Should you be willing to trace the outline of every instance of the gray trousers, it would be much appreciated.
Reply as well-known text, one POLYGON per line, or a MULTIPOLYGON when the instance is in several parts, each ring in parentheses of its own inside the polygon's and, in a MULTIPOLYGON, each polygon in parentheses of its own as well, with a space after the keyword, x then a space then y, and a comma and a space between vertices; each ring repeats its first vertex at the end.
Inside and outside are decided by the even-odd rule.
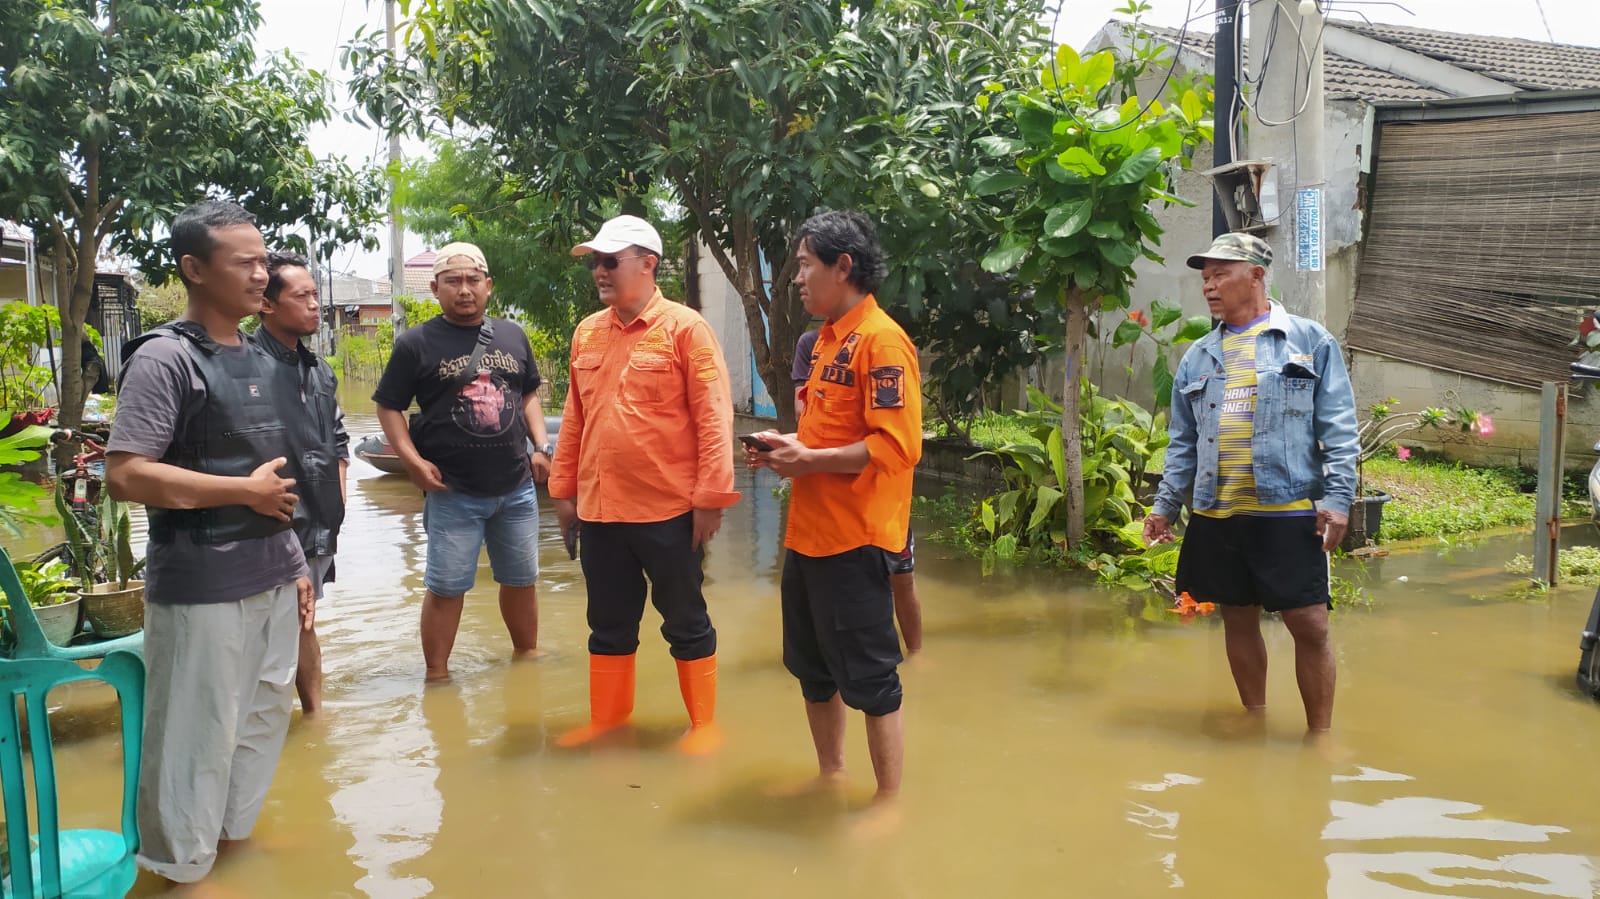
POLYGON ((138 861, 142 866, 173 881, 190 882, 204 878, 216 860, 218 840, 248 838, 261 809, 285 740, 294 693, 293 685, 298 659, 297 591, 293 582, 236 602, 191 605, 147 603, 145 622, 146 687, 143 748, 137 808, 140 842, 138 861))

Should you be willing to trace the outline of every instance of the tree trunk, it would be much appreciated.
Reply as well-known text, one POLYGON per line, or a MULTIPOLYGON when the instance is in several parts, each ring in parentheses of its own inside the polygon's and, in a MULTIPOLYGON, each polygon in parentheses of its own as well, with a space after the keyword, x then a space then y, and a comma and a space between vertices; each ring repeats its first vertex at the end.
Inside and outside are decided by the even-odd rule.
POLYGON ((1067 312, 1065 351, 1065 368, 1062 411, 1062 438, 1066 483, 1061 485, 1068 503, 1067 546, 1072 549, 1082 544, 1086 531, 1084 500, 1081 412, 1082 376, 1089 312, 1087 306, 1089 299, 1078 287, 1069 287, 1064 298, 1067 312))
MULTIPOLYGON (((79 242, 76 249, 59 240, 54 260, 57 270, 57 302, 61 320, 60 373, 60 388, 58 420, 62 427, 76 428, 81 425, 85 397, 82 367, 82 342, 94 284, 95 264, 98 248, 91 239, 79 242)), ((92 236, 93 227, 82 229, 92 236)))
MULTIPOLYGON (((713 212, 692 201, 690 205, 700 223, 698 234, 740 297, 756 371, 773 399, 780 431, 791 432, 796 428, 792 377, 793 347, 809 319, 793 285, 795 265, 786 250, 763 253, 755 224, 748 216, 736 216, 731 222, 732 247, 725 247, 711 239, 715 230, 709 226, 713 212), (762 277, 763 257, 775 273, 769 286, 762 277)), ((743 359, 726 359, 730 367, 745 364, 743 359)))

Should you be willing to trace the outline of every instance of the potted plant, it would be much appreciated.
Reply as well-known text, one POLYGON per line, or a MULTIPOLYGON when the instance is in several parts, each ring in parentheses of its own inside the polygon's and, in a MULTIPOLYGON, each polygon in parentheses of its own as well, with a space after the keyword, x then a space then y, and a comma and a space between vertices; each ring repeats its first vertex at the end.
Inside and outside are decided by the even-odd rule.
POLYGON ((135 579, 145 566, 145 560, 136 558, 131 547, 131 524, 127 504, 113 499, 108 490, 91 491, 91 502, 78 506, 71 502, 64 479, 58 483, 55 500, 67 539, 66 545, 72 571, 89 585, 82 593, 85 616, 96 636, 106 639, 124 636, 142 630, 144 607, 144 582, 135 579))
POLYGON ((48 421, 51 411, 45 404, 46 393, 53 388, 55 371, 41 357, 50 339, 50 333, 60 328, 59 312, 52 304, 32 305, 20 300, 0 304, 0 414, 0 436, 7 436, 26 427, 48 421))
POLYGON ((1376 538, 1380 532, 1383 505, 1393 498, 1387 493, 1368 486, 1363 475, 1365 462, 1381 452, 1395 452, 1400 459, 1409 459, 1410 451, 1403 447, 1395 447, 1395 441, 1407 434, 1425 429, 1455 429, 1485 437, 1492 432, 1492 419, 1468 408, 1427 407, 1416 411, 1397 411, 1398 400, 1391 397, 1368 407, 1368 416, 1359 424, 1360 451, 1358 456, 1356 500, 1351 510, 1349 527, 1342 547, 1348 550, 1365 545, 1369 538, 1376 538))
POLYGON ((97 517, 101 538, 100 553, 104 578, 83 591, 84 613, 95 635, 107 639, 129 635, 142 629, 144 616, 144 581, 134 579, 143 570, 146 560, 134 556, 131 544, 131 524, 127 504, 113 499, 108 490, 102 490, 97 517))
POLYGON ((80 606, 79 581, 69 575, 67 565, 58 559, 42 563, 21 563, 15 565, 19 580, 44 635, 53 643, 63 646, 69 644, 78 631, 80 606))

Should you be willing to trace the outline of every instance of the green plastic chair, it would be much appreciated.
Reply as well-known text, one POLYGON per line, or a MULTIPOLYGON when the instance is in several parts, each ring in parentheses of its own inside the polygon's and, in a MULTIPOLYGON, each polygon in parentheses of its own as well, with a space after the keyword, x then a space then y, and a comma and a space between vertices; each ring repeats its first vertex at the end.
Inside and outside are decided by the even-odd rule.
POLYGON ((6 618, 11 634, 11 644, 0 654, 0 658, 22 659, 43 658, 76 661, 101 658, 114 651, 129 650, 142 656, 144 636, 142 631, 124 637, 72 646, 60 646, 49 640, 41 628, 9 556, 4 549, 0 547, 0 589, 4 592, 9 608, 6 618))
POLYGON ((96 669, 86 670, 74 662, 57 659, 0 660, 0 788, 4 795, 10 875, 0 882, 0 896, 48 899, 107 899, 126 896, 137 876, 135 855, 138 845, 135 809, 140 764, 145 670, 141 656, 124 650, 109 653, 96 669), (122 721, 123 783, 120 833, 96 829, 60 830, 52 740, 49 727, 47 695, 54 686, 81 680, 101 680, 111 685, 118 693, 122 721), (39 834, 28 834, 28 809, 17 699, 22 698, 27 721, 39 834), (39 848, 30 852, 30 836, 37 836, 39 848))

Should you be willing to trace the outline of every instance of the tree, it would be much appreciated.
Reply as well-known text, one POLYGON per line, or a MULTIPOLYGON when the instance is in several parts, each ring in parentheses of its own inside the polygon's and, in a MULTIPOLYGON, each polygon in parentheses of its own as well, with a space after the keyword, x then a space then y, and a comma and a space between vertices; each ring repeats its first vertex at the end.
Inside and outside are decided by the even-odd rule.
POLYGON ((304 250, 307 241, 294 231, 305 226, 323 247, 357 241, 374 246, 365 229, 376 217, 380 189, 375 172, 354 170, 342 160, 316 160, 304 145, 309 128, 331 118, 327 80, 285 54, 258 65, 251 40, 261 14, 250 0, 8 0, 0 9, 0 215, 32 227, 55 267, 62 333, 62 423, 79 424, 82 404, 80 345, 91 296, 96 259, 105 246, 135 258, 156 281, 166 277, 175 263, 163 253, 161 226, 188 204, 209 194, 234 199, 256 215, 273 244, 304 250))
POLYGON ((397 194, 408 228, 440 245, 457 239, 476 243, 485 253, 495 277, 494 301, 501 306, 518 310, 523 320, 535 326, 553 340, 556 354, 563 356, 575 326, 589 308, 581 301, 594 293, 587 267, 569 255, 571 243, 559 240, 551 226, 554 211, 551 202, 527 189, 521 178, 508 173, 490 145, 483 141, 434 141, 434 157, 407 165, 397 194))
MULTIPOLYGON (((606 202, 640 202, 653 187, 667 188, 741 297, 756 363, 787 427, 794 422, 789 376, 794 343, 809 321, 794 287, 790 237, 804 218, 824 207, 861 207, 873 192, 907 184, 923 198, 943 180, 952 148, 929 149, 966 131, 957 119, 975 120, 970 103, 984 83, 963 69, 979 57, 1009 61, 1018 51, 1004 42, 1037 34, 1038 4, 1024 0, 882 0, 849 4, 833 0, 799 0, 778 4, 756 0, 566 0, 419 0, 409 24, 408 63, 392 67, 373 34, 349 48, 354 87, 370 116, 396 127, 419 128, 436 118, 486 134, 509 169, 552 202, 558 228, 591 225, 606 202), (892 172, 883 160, 895 141, 923 127, 931 136, 920 145, 923 171, 892 172), (961 25, 995 36, 1002 46, 963 42, 961 25), (960 78, 925 79, 929 71, 954 65, 960 78), (388 106, 395 99, 407 104, 397 119, 388 106)), ((931 279, 903 274, 886 305, 915 296, 931 279)), ((882 222, 898 203, 879 203, 872 210, 882 222)))
MULTIPOLYGON (((1168 191, 1176 168, 1186 166, 1198 142, 1211 140, 1210 97, 1186 87, 1176 103, 1142 102, 1131 90, 1139 75, 1157 59, 1147 43, 1140 56, 1121 62, 1109 50, 1083 59, 1071 48, 1062 45, 1031 86, 997 87, 981 104, 1001 111, 1007 126, 982 142, 997 165, 973 178, 973 192, 996 198, 997 245, 982 260, 983 269, 996 273, 1014 272, 1025 282, 1036 285, 1041 297, 1059 304, 1066 312, 1066 363, 1060 446, 1048 450, 1062 455, 1068 511, 1066 541, 1073 548, 1084 540, 1086 503, 1121 501, 1117 497, 1085 495, 1080 417, 1084 351, 1092 311, 1128 308, 1134 261, 1141 256, 1157 261, 1161 226, 1149 208, 1154 202, 1186 203, 1168 191)), ((1172 380, 1163 355, 1156 355, 1156 394, 1170 391, 1172 380)))

